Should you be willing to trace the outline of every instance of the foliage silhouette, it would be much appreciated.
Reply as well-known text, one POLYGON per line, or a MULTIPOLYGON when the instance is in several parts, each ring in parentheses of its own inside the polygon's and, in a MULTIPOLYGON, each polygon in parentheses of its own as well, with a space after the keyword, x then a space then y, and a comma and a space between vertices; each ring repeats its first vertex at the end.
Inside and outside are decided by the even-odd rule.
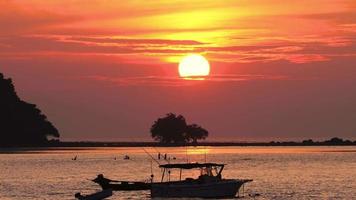
POLYGON ((54 138, 59 138, 59 133, 57 129, 48 121, 46 116, 34 105, 21 100, 16 93, 14 86, 11 79, 5 79, 3 75, 0 72, 0 138, 0 146, 4 147, 19 146, 40 146, 48 144, 48 136, 52 136, 54 138))
POLYGON ((165 117, 157 119, 152 126, 150 130, 152 138, 157 141, 161 143, 170 144, 184 144, 190 142, 197 143, 197 140, 201 139, 205 139, 208 135, 208 131, 196 124, 188 125, 185 119, 182 115, 177 115, 173 113, 168 113, 165 117))
POLYGON ((314 143, 315 142, 311 139, 307 139, 309 140, 303 140, 302 143, 304 145, 313 145, 314 143))
POLYGON ((190 124, 192 125, 188 125, 186 129, 188 139, 195 144, 197 143, 197 140, 202 139, 206 139, 208 136, 208 131, 200 126, 196 124, 190 124))

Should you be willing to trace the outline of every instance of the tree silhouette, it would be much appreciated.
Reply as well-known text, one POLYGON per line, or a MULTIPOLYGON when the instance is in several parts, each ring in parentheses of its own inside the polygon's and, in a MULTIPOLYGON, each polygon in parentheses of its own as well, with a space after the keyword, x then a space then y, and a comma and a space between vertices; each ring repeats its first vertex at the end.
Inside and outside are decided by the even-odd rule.
POLYGON ((193 143, 197 143, 197 140, 202 139, 206 139, 208 136, 208 131, 203 128, 200 126, 196 124, 190 124, 192 125, 188 125, 186 130, 189 140, 193 142, 193 143))
POLYGON ((336 144, 342 144, 346 141, 343 141, 343 139, 336 137, 331 138, 330 140, 326 140, 325 143, 327 144, 336 145, 334 144, 338 145, 336 144))
POLYGON ((153 139, 162 143, 169 144, 184 144, 188 142, 192 141, 196 143, 198 139, 205 139, 208 135, 208 131, 197 125, 198 124, 187 125, 185 118, 181 115, 177 115, 172 113, 168 113, 165 117, 157 119, 152 126, 150 130, 151 131, 151 135, 153 139))
POLYGON ((304 145, 313 145, 314 143, 315 142, 311 139, 307 139, 309 140, 303 140, 302 143, 304 145))
POLYGON ((151 134, 154 139, 154 140, 158 141, 162 143, 184 143, 186 142, 185 131, 187 126, 186 121, 184 117, 180 115, 176 116, 176 115, 172 113, 168 113, 166 116, 155 121, 151 128, 151 134))
POLYGON ((32 146, 45 145, 48 141, 47 137, 51 136, 58 139, 59 135, 58 130, 48 121, 46 116, 33 104, 28 103, 21 100, 17 95, 11 79, 5 79, 0 72, 0 139, 0 146, 32 146))

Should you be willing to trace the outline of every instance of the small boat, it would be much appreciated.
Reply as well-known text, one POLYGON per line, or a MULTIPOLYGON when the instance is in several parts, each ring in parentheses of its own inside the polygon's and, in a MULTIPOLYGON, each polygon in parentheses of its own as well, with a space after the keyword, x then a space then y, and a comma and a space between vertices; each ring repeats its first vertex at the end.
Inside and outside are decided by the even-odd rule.
POLYGON ((154 198, 158 197, 169 198, 234 198, 243 184, 244 184, 253 180, 247 179, 222 179, 222 171, 225 165, 226 164, 208 163, 185 163, 183 164, 170 164, 160 165, 160 168, 163 168, 162 181, 159 183, 152 184, 151 189, 151 197, 154 198), (197 179, 189 178, 182 180, 182 169, 186 170, 195 169, 200 169, 201 175, 197 179), (171 169, 180 169, 179 181, 170 181, 171 169), (167 174, 168 182, 162 182, 167 174))
POLYGON ((93 181, 101 186, 103 190, 107 189, 111 189, 115 191, 124 191, 143 190, 148 190, 151 188, 151 184, 153 183, 147 182, 140 182, 128 181, 124 181, 112 180, 104 177, 103 174, 99 174, 93 181))
POLYGON ((75 198, 79 199, 80 200, 100 200, 104 199, 113 195, 113 193, 111 189, 106 189, 108 190, 103 190, 99 192, 93 194, 87 195, 84 196, 79 193, 77 193, 75 194, 75 198))

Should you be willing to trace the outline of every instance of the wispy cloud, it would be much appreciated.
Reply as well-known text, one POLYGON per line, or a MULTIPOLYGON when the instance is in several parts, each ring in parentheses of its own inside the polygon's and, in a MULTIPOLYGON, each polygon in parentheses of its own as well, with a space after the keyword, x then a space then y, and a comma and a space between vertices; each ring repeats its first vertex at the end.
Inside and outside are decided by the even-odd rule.
POLYGON ((321 41, 307 39, 304 41, 287 41, 275 43, 259 45, 257 44, 253 45, 219 46, 212 44, 208 44, 192 40, 177 40, 137 38, 133 39, 127 38, 117 38, 79 37, 54 36, 0 36, 0 53, 5 54, 38 53, 47 54, 52 52, 78 54, 93 54, 118 55, 122 54, 151 55, 156 55, 160 57, 166 57, 191 53, 207 53, 212 61, 249 63, 254 62, 267 62, 279 60, 286 60, 291 62, 300 63, 326 61, 338 56, 353 56, 356 52, 356 43, 354 43, 355 36, 350 36, 343 38, 332 38, 321 41))
POLYGON ((125 77, 120 77, 98 76, 89 76, 84 78, 97 81, 100 81, 116 85, 117 86, 151 86, 170 87, 189 86, 199 84, 213 83, 230 82, 252 81, 263 80, 292 80, 288 76, 278 75, 280 76, 274 75, 258 75, 248 74, 240 75, 236 74, 236 75, 231 74, 229 75, 212 75, 205 77, 197 77, 185 78, 173 76, 147 76, 125 77))
POLYGON ((56 12, 50 11, 44 8, 32 8, 25 6, 20 3, 15 1, 5 0, 1 0, 0 3, 1 12, 0 15, 0 27, 2 27, 0 30, 0 35, 8 35, 27 34, 31 34, 39 32, 44 29, 56 27, 61 25, 70 24, 84 18, 74 13, 68 13, 56 12))
POLYGON ((188 53, 199 53, 208 54, 211 61, 245 63, 272 62, 278 60, 284 60, 294 63, 323 62, 339 56, 353 56, 355 52, 356 41, 355 28, 355 7, 353 1, 317 0, 309 4, 302 2, 289 2, 287 6, 293 6, 293 10, 285 10, 286 2, 274 0, 274 3, 255 0, 251 2, 241 1, 229 1, 219 2, 207 0, 196 4, 184 4, 185 0, 166 2, 161 1, 153 2, 138 1, 121 3, 94 1, 88 5, 79 0, 68 3, 64 3, 60 1, 10 1, 2 0, 0 4, 2 11, 0 15, 0 26, 5 28, 0 29, 0 54, 41 54, 57 53, 98 55, 102 54, 109 55, 141 55, 143 61, 145 56, 151 56, 159 59, 164 62, 167 58, 181 56, 188 53))
POLYGON ((132 38, 123 38, 103 37, 69 37, 64 39, 67 41, 87 42, 91 42, 97 44, 107 44, 128 45, 202 45, 206 43, 204 43, 192 40, 178 40, 158 39, 152 39, 132 38))

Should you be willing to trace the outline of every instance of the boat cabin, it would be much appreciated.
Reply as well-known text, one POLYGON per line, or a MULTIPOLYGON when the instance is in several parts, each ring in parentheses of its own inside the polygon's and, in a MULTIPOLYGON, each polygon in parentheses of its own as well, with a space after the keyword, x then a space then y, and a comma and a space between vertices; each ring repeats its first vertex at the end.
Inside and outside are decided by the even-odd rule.
MULTIPOLYGON (((168 182, 170 182, 170 178, 171 170, 174 169, 179 169, 179 181, 182 181, 182 170, 186 169, 190 170, 191 169, 200 169, 200 175, 197 180, 201 180, 205 181, 209 180, 210 181, 215 180, 219 180, 222 178, 221 174, 225 164, 209 163, 178 163, 176 164, 168 164, 160 165, 159 167, 163 169, 163 171, 161 181, 162 182, 167 175, 168 177, 168 182)), ((191 178, 187 178, 183 181, 192 181, 195 179, 191 178)))

